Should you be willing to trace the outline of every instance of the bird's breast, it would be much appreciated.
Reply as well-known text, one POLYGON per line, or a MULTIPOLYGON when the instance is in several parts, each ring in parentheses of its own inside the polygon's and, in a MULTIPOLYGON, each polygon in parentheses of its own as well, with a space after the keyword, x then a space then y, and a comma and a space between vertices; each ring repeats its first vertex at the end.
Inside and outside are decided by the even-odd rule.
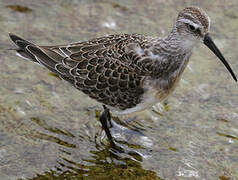
POLYGON ((162 101, 166 98, 174 91, 180 80, 184 71, 186 66, 187 66, 191 53, 187 53, 189 54, 185 54, 182 56, 180 56, 180 59, 175 59, 180 62, 176 64, 173 64, 178 66, 171 72, 166 72, 166 76, 162 76, 154 79, 155 78, 147 78, 145 81, 144 86, 145 92, 143 98, 144 102, 146 102, 146 104, 155 104, 162 101))

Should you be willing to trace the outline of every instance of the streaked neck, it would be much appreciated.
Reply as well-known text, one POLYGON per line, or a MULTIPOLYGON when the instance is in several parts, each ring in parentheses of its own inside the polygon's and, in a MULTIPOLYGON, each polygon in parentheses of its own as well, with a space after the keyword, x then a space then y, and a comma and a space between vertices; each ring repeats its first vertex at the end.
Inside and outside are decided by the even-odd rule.
POLYGON ((191 52, 193 48, 196 44, 196 41, 189 38, 190 37, 183 34, 181 34, 177 31, 177 27, 175 25, 171 33, 163 39, 163 43, 166 44, 167 47, 173 50, 176 49, 176 52, 180 54, 181 53, 188 52, 186 53, 191 53, 191 52))

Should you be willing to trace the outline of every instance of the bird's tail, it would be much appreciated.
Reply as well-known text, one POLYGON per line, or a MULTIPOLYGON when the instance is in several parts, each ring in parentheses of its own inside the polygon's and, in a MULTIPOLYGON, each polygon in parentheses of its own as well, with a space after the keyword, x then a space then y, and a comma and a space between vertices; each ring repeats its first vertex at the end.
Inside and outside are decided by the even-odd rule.
POLYGON ((11 39, 17 46, 17 48, 15 49, 8 49, 11 50, 16 50, 18 56, 19 56, 25 59, 30 60, 34 62, 39 63, 36 59, 31 53, 31 51, 30 53, 28 49, 27 51, 27 46, 32 45, 34 46, 35 45, 31 43, 13 34, 9 33, 9 35, 11 39))
POLYGON ((56 64, 60 62, 64 59, 64 57, 57 53, 51 50, 34 44, 15 35, 10 33, 9 35, 11 39, 17 46, 16 50, 17 54, 18 55, 23 58, 34 62, 38 64, 42 65, 47 68, 51 71, 57 74, 58 74, 58 72, 55 68, 56 64))

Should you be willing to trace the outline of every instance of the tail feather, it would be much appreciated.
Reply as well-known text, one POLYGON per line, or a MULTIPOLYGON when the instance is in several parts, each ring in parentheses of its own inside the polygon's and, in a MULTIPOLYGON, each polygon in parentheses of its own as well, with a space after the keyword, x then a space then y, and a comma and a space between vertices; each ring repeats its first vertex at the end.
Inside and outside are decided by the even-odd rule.
POLYGON ((14 43, 19 46, 20 47, 19 48, 23 49, 28 45, 32 45, 32 43, 30 43, 30 42, 23 39, 15 35, 16 34, 9 33, 9 36, 14 43), (21 45, 17 43, 20 42, 24 42, 25 44, 25 46, 20 46, 21 45))
POLYGON ((55 65, 60 62, 65 58, 63 57, 57 53, 49 49, 44 48, 36 45, 19 37, 14 34, 12 34, 10 33, 9 35, 12 41, 16 44, 18 48, 16 50, 18 55, 22 57, 37 63, 46 67, 50 70, 55 73, 57 73, 57 70, 55 69, 55 65))
POLYGON ((15 35, 10 33, 9 35, 12 41, 17 45, 17 49, 15 49, 20 57, 24 58, 44 66, 54 73, 57 74, 64 79, 74 84, 74 80, 71 76, 69 72, 71 68, 65 67, 61 67, 63 61, 66 57, 63 56, 63 55, 56 52, 49 48, 42 46, 38 46, 15 35))
POLYGON ((17 51, 17 55, 25 59, 33 61, 37 63, 39 63, 36 59, 34 55, 33 55, 29 52, 28 51, 26 48, 27 46, 32 45, 33 45, 33 44, 15 35, 11 33, 9 33, 9 36, 13 42, 17 45, 17 49, 14 49, 17 51))
POLYGON ((42 51, 41 49, 35 46, 28 46, 26 47, 27 51, 28 51, 35 56, 35 57, 39 62, 45 66, 47 66, 54 67, 56 63, 56 62, 43 52, 42 51))

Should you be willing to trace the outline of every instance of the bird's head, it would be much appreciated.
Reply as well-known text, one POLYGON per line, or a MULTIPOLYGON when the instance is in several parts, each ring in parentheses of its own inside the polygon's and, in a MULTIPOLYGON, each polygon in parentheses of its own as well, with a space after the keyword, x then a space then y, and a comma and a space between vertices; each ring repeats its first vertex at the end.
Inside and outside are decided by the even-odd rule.
POLYGON ((206 13, 201 9, 196 7, 188 7, 184 9, 179 13, 176 23, 176 29, 179 35, 180 35, 185 38, 185 40, 195 41, 196 42, 198 40, 203 40, 206 34, 209 32, 210 28, 210 20, 206 13))
POLYGON ((191 49, 197 42, 201 41, 219 58, 231 74, 234 80, 237 81, 237 79, 231 68, 217 47, 213 41, 209 34, 210 28, 210 19, 206 13, 201 9, 197 7, 188 7, 184 9, 179 13, 175 26, 175 30, 177 31, 178 36, 180 36, 181 46, 185 49, 191 49))

